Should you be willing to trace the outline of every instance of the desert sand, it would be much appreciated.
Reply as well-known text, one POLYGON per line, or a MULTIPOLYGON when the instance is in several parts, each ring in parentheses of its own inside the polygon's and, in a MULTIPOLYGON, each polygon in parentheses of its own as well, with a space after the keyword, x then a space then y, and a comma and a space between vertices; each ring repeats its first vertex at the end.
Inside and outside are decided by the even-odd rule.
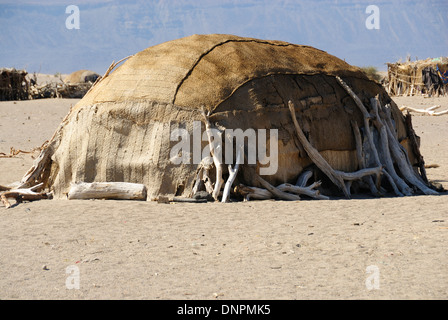
MULTIPOLYGON (((257 201, 233 203, 181 204, 160 204, 153 202, 100 200, 68 201, 45 200, 23 203, 8 209, 0 205, 0 299, 185 299, 189 300, 272 299, 448 299, 448 196, 446 192, 436 196, 418 196, 398 198, 365 198, 300 201, 257 201)), ((0 102, 0 152, 9 153, 10 148, 30 150, 43 144, 53 133, 76 99, 46 99, 32 101, 0 102)), ((427 169, 429 179, 448 186, 448 115, 434 117, 415 114, 413 121, 414 127, 421 140, 421 151, 427 164, 436 164, 440 167, 427 169)), ((13 158, 0 158, 0 186, 20 180, 33 161, 30 154, 21 154, 13 158)), ((442 110, 448 109, 448 98, 399 97, 394 99, 399 104, 423 109, 440 103, 442 110)))

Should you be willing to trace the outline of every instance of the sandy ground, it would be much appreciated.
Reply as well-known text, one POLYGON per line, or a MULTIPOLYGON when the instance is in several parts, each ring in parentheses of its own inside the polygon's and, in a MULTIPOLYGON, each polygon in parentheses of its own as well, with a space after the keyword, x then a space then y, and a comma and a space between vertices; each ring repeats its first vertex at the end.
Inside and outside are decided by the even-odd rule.
MULTIPOLYGON (((10 209, 0 208, 0 299, 296 299, 448 299, 448 197, 446 193, 439 196, 422 196, 395 198, 289 202, 281 201, 258 201, 242 203, 174 204, 159 204, 152 202, 112 201, 67 201, 45 200, 21 204, 10 209)), ((0 152, 9 153, 10 147, 26 150, 39 146, 50 137, 75 100, 49 99, 45 100, 0 103, 0 152)), ((440 167, 428 170, 429 178, 448 186, 448 115, 437 117, 415 115, 413 119, 415 130, 422 139, 421 150, 427 163, 437 163, 440 167)), ((33 161, 30 155, 22 154, 15 158, 0 159, 0 186, 20 180, 33 161)), ((399 106, 429 107, 439 103, 443 110, 448 108, 448 98, 413 98, 395 98, 399 106)))

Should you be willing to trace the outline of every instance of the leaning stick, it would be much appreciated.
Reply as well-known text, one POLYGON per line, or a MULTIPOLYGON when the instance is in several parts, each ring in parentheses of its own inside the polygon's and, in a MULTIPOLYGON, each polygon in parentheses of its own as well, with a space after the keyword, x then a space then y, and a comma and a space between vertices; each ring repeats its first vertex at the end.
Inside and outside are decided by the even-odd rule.
POLYGON ((357 122, 353 120, 351 120, 351 124, 355 139, 356 151, 356 155, 358 163, 360 169, 364 169, 365 167, 365 159, 362 147, 362 140, 359 128, 357 122))
POLYGON ((322 184, 319 180, 318 182, 314 182, 314 183, 307 187, 303 187, 295 186, 291 184, 285 183, 278 186, 276 187, 281 191, 286 192, 290 192, 296 194, 300 194, 308 196, 316 199, 327 200, 330 198, 321 194, 320 194, 319 190, 314 189, 317 188, 322 184))
MULTIPOLYGON (((417 176, 410 163, 407 155, 405 151, 394 137, 394 136, 389 127, 383 123, 383 127, 384 127, 387 134, 387 137, 391 154, 397 164, 400 171, 404 178, 410 183, 422 191, 425 195, 438 195, 438 192, 435 191, 426 186, 421 178, 417 176)), ((377 105, 379 102, 377 98, 372 98, 371 103, 377 115, 378 121, 381 122, 377 111, 378 109, 377 105)))
POLYGON ((345 90, 352 98, 357 106, 360 110, 363 115, 364 121, 364 126, 368 141, 374 157, 375 162, 377 166, 382 166, 379 158, 378 152, 375 146, 372 133, 371 133, 369 121, 372 117, 365 107, 360 99, 353 91, 340 77, 336 76, 336 79, 345 90))
POLYGON ((355 172, 346 172, 335 170, 333 171, 344 180, 347 181, 352 181, 361 179, 364 177, 374 175, 378 175, 382 172, 382 168, 381 166, 379 167, 367 168, 359 170, 355 172))
POLYGON ((349 193, 342 178, 338 175, 337 175, 333 169, 328 163, 320 154, 309 142, 305 136, 297 120, 295 113, 295 108, 293 103, 289 100, 288 104, 291 115, 296 131, 299 140, 301 144, 312 161, 329 177, 332 182, 342 190, 347 198, 350 197, 349 193))
MULTIPOLYGON (((365 107, 362 102, 359 98, 351 89, 340 77, 336 76, 337 80, 340 84, 352 98, 362 113, 364 118, 364 127, 369 145, 374 157, 374 160, 377 166, 381 166, 382 165, 374 142, 373 135, 370 129, 369 119, 372 117, 365 107)), ((383 170, 383 173, 389 181, 395 192, 399 197, 403 195, 398 189, 395 183, 394 179, 387 170, 383 170)), ((403 184, 403 189, 409 196, 408 189, 403 184)), ((376 188, 380 189, 380 181, 378 178, 376 188)), ((388 153, 387 149, 385 153, 388 153)))
POLYGON ((393 138, 393 134, 388 129, 389 144, 391 148, 391 153, 395 160, 399 168, 401 173, 406 180, 413 185, 422 191, 425 195, 438 195, 439 193, 425 185, 421 177, 418 177, 409 162, 407 155, 400 145, 399 145, 398 141, 393 138))
POLYGON ((296 183, 296 186, 301 187, 305 187, 308 181, 311 177, 313 174, 313 172, 309 170, 307 170, 300 174, 296 183))
POLYGON ((194 195, 195 193, 199 191, 203 183, 204 183, 205 187, 206 187, 206 191, 212 194, 213 190, 213 186, 211 186, 211 184, 208 173, 213 164, 213 160, 211 157, 207 156, 207 157, 203 158, 200 163, 198 167, 195 184, 194 185, 191 192, 190 197, 194 195))
POLYGON ((201 114, 203 116, 206 128, 206 132, 208 137, 210 147, 210 151, 212 155, 216 170, 216 181, 214 189, 212 195, 215 200, 217 200, 222 186, 224 182, 222 175, 222 167, 223 165, 221 159, 217 155, 218 149, 222 148, 222 143, 220 142, 216 146, 211 128, 212 126, 209 119, 209 111, 206 115, 204 106, 202 106, 201 114))
MULTIPOLYGON (((358 125, 356 121, 352 120, 351 124, 355 138, 356 149, 356 153, 359 166, 359 169, 365 169, 366 165, 365 155, 363 150, 361 134, 358 125)), ((377 195, 379 195, 379 191, 375 185, 371 176, 367 176, 369 177, 366 177, 367 183, 370 189, 372 194, 377 195)), ((377 178, 377 182, 380 178, 378 174, 377 178)))
POLYGON ((417 139, 417 136, 414 129, 413 130, 412 121, 412 117, 411 115, 408 111, 405 117, 405 122, 408 130, 408 134, 410 138, 412 149, 418 160, 418 163, 420 170, 421 175, 423 179, 426 184, 429 184, 426 173, 426 168, 424 159, 419 149, 419 143, 417 139))
POLYGON ((254 173, 254 175, 257 181, 265 188, 275 196, 279 198, 284 200, 295 201, 300 200, 300 196, 284 192, 273 186, 268 182, 262 178, 258 174, 254 173))
POLYGON ((42 145, 40 154, 34 161, 32 166, 25 174, 21 180, 19 188, 22 188, 34 182, 41 182, 40 179, 42 173, 51 159, 50 159, 54 151, 55 145, 59 143, 61 139, 61 134, 62 130, 67 123, 69 118, 73 111, 73 107, 71 106, 69 111, 62 121, 58 128, 56 130, 51 138, 42 145))
POLYGON ((239 170, 239 166, 241 161, 242 153, 241 147, 239 147, 237 153, 236 162, 233 168, 231 164, 228 165, 229 176, 227 181, 225 185, 222 197, 222 201, 223 203, 228 202, 228 201, 230 194, 230 190, 239 170))
POLYGON ((390 175, 392 179, 393 183, 391 184, 396 194, 400 196, 403 194, 408 196, 412 195, 412 191, 410 187, 406 183, 396 172, 390 151, 389 141, 387 131, 387 127, 382 120, 379 115, 378 110, 378 102, 376 98, 372 98, 371 101, 372 108, 375 114, 375 118, 374 123, 380 135, 381 148, 382 152, 383 160, 385 164, 387 171, 390 175), (398 187, 400 191, 398 193, 396 187, 398 187))
POLYGON ((385 114, 385 118, 386 124, 387 124, 394 135, 395 139, 398 139, 398 134, 396 129, 392 121, 391 108, 390 104, 386 104, 383 109, 384 109, 385 114))
POLYGON ((203 175, 203 179, 206 190, 208 193, 213 194, 213 191, 214 189, 209 176, 209 168, 205 167, 204 168, 203 175))
POLYGON ((197 171, 196 179, 190 195, 190 197, 197 193, 199 190, 203 182, 202 180, 203 178, 203 172, 204 168, 202 167, 200 167, 197 171))

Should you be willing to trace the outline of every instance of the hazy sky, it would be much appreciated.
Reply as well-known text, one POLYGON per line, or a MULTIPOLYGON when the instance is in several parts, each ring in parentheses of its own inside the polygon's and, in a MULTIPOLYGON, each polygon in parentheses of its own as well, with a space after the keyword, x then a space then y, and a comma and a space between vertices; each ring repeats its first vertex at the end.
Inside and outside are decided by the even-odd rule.
POLYGON ((80 69, 90 69, 103 74, 111 62, 162 42, 193 34, 222 33, 265 39, 282 40, 294 43, 310 45, 326 51, 354 65, 363 66, 373 65, 384 70, 386 62, 394 62, 407 56, 422 59, 430 57, 448 56, 448 0, 401 0, 396 1, 350 0, 228 0, 148 0, 121 1, 109 0, 80 1, 75 0, 67 1, 46 0, 36 1, 0 1, 0 67, 25 68, 28 72, 57 73, 68 73, 80 69), (65 11, 68 5, 76 5, 79 9, 79 29, 67 29, 66 22, 70 15, 65 11), (379 19, 369 20, 373 12, 365 12, 369 4, 379 8, 379 19), (379 22, 379 29, 366 28, 366 20, 379 22))

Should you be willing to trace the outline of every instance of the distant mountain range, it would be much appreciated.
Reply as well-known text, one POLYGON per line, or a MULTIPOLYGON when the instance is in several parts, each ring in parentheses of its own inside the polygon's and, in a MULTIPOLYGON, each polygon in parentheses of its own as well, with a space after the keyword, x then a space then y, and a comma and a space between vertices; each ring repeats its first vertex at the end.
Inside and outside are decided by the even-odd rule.
POLYGON ((24 68, 29 72, 54 73, 68 73, 80 69, 90 69, 102 74, 111 63, 153 45, 192 34, 223 33, 258 38, 279 40, 314 46, 358 66, 373 66, 385 71, 385 63, 405 59, 409 54, 413 60, 448 55, 448 0, 401 0, 396 1, 336 0, 303 1, 291 0, 197 0, 109 1, 105 0, 64 2, 53 0, 37 1, 1 1, 0 6, 0 67, 24 68), (66 29, 65 22, 68 16, 65 10, 68 5, 77 3, 80 11, 80 29, 66 29), (367 29, 365 23, 370 14, 365 9, 373 3, 380 9, 380 30, 367 29))

